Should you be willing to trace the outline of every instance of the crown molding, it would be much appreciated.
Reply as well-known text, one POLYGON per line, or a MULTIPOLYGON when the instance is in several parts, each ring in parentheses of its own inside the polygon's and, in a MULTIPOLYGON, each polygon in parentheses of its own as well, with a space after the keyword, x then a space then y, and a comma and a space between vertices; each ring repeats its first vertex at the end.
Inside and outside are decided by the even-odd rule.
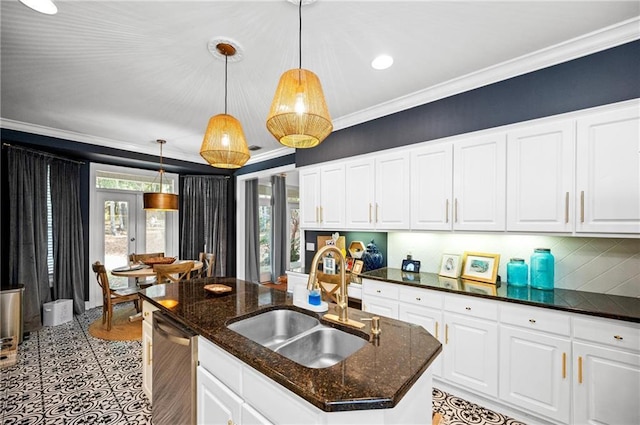
POLYGON ((507 61, 492 66, 404 96, 333 120, 334 131, 349 127, 448 97, 531 72, 552 66, 640 39, 640 16, 631 19, 526 55, 507 61))
POLYGON ((295 149, 283 146, 276 149, 264 152, 260 154, 252 155, 245 165, 253 164, 284 156, 295 153, 295 149))

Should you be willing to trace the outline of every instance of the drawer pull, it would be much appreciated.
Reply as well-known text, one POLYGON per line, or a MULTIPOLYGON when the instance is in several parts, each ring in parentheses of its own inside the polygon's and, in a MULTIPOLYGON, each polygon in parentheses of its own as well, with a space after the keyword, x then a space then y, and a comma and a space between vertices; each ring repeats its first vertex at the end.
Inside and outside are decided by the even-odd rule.
POLYGON ((583 380, 582 370, 583 362, 581 355, 578 358, 578 383, 582 384, 583 380))
POLYGON ((529 321, 531 324, 535 324, 536 322, 536 320, 534 319, 529 319, 529 321))
POLYGON ((435 322, 435 338, 438 339, 439 339, 438 336, 438 331, 439 325, 438 327, 439 323, 437 322, 435 322))
POLYGON ((415 301, 421 301, 421 298, 419 297, 414 298, 417 300, 415 301))
POLYGON ((465 307, 465 310, 470 311, 471 309, 471 307, 467 307, 469 306, 465 307))
POLYGON ((615 339, 620 341, 623 340, 623 337, 619 335, 614 335, 614 337, 615 339))
POLYGON ((445 327, 445 345, 448 344, 448 324, 446 324, 445 327))
POLYGON ((381 290, 377 289, 376 291, 377 293, 381 293, 381 290))
POLYGON ((457 198, 454 198, 454 222, 457 223, 458 221, 458 202, 457 198))
POLYGON ((584 223, 585 215, 584 207, 585 203, 584 196, 584 191, 581 191, 580 198, 580 222, 583 223, 584 223))
POLYGON ((149 312, 147 311, 145 311, 144 314, 145 317, 148 317, 149 316, 149 312))
POLYGON ((566 377, 566 354, 567 353, 563 352, 562 357, 562 378, 565 379, 566 377))

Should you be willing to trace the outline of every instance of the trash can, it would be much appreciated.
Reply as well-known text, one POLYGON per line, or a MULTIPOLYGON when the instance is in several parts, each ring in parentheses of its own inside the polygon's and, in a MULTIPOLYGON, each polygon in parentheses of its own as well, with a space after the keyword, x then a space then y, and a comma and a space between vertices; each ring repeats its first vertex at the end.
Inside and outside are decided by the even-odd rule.
POLYGON ((19 345, 23 340, 23 303, 24 285, 21 284, 16 286, 2 286, 0 290, 0 338, 11 337, 16 337, 19 345))

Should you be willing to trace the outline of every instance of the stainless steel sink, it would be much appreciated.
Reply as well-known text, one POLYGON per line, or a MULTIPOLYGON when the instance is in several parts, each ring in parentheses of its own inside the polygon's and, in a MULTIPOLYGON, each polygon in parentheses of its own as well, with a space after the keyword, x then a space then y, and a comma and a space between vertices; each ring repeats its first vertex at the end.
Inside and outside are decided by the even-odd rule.
POLYGON ((357 336, 326 326, 320 325, 319 327, 279 347, 275 351, 291 360, 310 368, 323 368, 331 366, 347 358, 365 345, 367 341, 357 336))
POLYGON ((228 328, 240 334, 253 341, 271 349, 280 345, 284 342, 320 324, 317 318, 293 310, 281 309, 276 310, 271 310, 228 325, 228 328))
POLYGON ((321 324, 317 318, 296 311, 285 309, 278 309, 269 311, 229 324, 227 327, 245 337, 297 363, 310 368, 323 368, 331 366, 345 359, 367 344, 368 340, 332 327, 321 324))

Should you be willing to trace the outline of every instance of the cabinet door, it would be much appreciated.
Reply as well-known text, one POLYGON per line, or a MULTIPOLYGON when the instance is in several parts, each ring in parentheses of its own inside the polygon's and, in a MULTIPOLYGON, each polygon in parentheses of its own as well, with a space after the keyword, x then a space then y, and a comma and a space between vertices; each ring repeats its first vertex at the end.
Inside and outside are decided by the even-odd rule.
POLYGON ((505 231, 505 223, 506 137, 504 133, 462 140, 454 142, 454 229, 466 230, 505 231))
POLYGON ((570 392, 571 384, 569 363, 571 355, 571 346, 568 339, 555 337, 538 332, 506 326, 500 326, 500 368, 499 375, 500 399, 512 405, 518 406, 529 410, 536 414, 545 416, 563 423, 570 423, 570 392))
POLYGON ((498 376, 498 349, 497 324, 491 321, 446 312, 444 313, 445 331, 444 360, 444 377, 451 382, 497 398, 498 376))
POLYGON ((202 367, 200 365, 197 369, 197 424, 241 424, 241 407, 244 401, 202 367))
POLYGON ((375 197, 374 188, 375 184, 374 159, 365 159, 356 161, 348 162, 345 170, 346 182, 349 182, 351 189, 347 194, 345 198, 346 210, 346 227, 349 229, 370 229, 374 228, 373 215, 374 211, 375 197))
MULTIPOLYGON (((399 320, 419 325, 421 326, 442 343, 441 335, 442 321, 442 311, 421 306, 403 303, 399 303, 399 320)), ((435 360, 430 367, 434 375, 435 376, 442 377, 442 353, 435 360)))
POLYGON ((152 401, 152 338, 153 332, 151 323, 147 320, 143 320, 142 325, 142 385, 143 391, 149 400, 150 404, 152 401))
POLYGON ((377 158, 375 164, 375 198, 376 202, 374 215, 377 229, 409 229, 410 223, 410 206, 409 197, 410 165, 409 155, 404 153, 396 153, 377 158))
POLYGON ((578 120, 577 129, 577 199, 576 206, 578 218, 576 232, 640 233, 640 109, 637 104, 628 108, 596 114, 578 120))
POLYGON ((320 173, 319 169, 306 169, 300 172, 300 205, 299 203, 301 225, 304 227, 317 227, 319 223, 320 198, 321 194, 320 189, 320 173))
POLYGON ((562 121, 513 131, 508 134, 507 149, 507 231, 518 231, 571 232, 573 227, 574 173, 574 159, 575 134, 573 121, 562 121))
POLYGON ((333 229, 343 228, 345 221, 345 169, 344 164, 336 164, 322 167, 321 176, 321 184, 320 222, 322 227, 327 227, 333 229))
POLYGON ((363 293, 362 306, 363 311, 369 312, 374 314, 391 318, 398 319, 399 315, 399 305, 398 301, 386 299, 387 298, 376 297, 363 293))
POLYGON ((272 425, 272 423, 249 405, 245 402, 242 406, 242 425, 272 425))
POLYGON ((633 353, 582 343, 574 342, 573 347, 574 370, 573 379, 574 383, 573 392, 574 423, 585 424, 596 424, 635 425, 640 423, 640 355, 633 353))
POLYGON ((413 152, 411 158, 411 194, 410 198, 411 210, 411 228, 425 230, 452 230, 452 193, 453 163, 453 146, 449 143, 441 143, 433 146, 428 146, 413 152))

